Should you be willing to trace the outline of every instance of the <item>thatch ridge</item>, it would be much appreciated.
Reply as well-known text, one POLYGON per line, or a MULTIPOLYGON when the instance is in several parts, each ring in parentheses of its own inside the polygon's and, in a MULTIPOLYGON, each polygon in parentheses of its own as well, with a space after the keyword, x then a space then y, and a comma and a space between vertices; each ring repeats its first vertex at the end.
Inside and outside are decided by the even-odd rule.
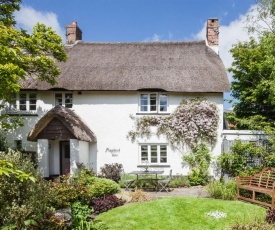
POLYGON ((55 118, 59 119, 65 127, 67 127, 72 134, 79 140, 90 142, 96 142, 96 137, 92 131, 89 128, 82 120, 79 116, 70 109, 66 108, 62 106, 55 106, 54 108, 49 111, 40 119, 29 133, 27 139, 29 141, 37 141, 37 137, 42 130, 55 118))

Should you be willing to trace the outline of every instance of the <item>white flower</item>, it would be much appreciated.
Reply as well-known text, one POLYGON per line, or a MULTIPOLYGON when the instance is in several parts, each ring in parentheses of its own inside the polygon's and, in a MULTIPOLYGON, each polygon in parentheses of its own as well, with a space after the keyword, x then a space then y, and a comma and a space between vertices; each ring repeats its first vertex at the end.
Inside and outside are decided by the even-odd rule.
POLYGON ((227 214, 219 211, 217 209, 216 211, 212 211, 205 214, 208 216, 214 217, 215 219, 226 218, 227 216, 227 214))

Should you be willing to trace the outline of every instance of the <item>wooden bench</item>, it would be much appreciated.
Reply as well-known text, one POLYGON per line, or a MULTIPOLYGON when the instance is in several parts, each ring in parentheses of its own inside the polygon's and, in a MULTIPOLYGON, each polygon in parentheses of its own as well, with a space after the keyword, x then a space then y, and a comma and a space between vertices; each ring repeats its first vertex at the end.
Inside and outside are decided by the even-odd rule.
POLYGON ((237 177, 237 198, 240 199, 248 201, 253 203, 257 203, 261 205, 270 207, 274 207, 275 191, 275 168, 272 168, 268 167, 270 168, 265 168, 259 173, 252 176, 241 177, 237 177), (256 193, 268 194, 272 196, 271 204, 257 200, 256 193), (252 198, 245 197, 240 194, 240 189, 251 191, 252 191, 252 198))

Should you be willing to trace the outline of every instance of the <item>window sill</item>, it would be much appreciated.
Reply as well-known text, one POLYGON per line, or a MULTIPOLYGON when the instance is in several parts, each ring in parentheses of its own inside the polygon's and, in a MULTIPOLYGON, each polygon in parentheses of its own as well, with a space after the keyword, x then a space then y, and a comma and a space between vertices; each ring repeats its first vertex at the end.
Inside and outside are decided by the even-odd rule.
POLYGON ((170 113, 156 113, 158 112, 154 113, 150 113, 140 112, 135 114, 138 115, 170 115, 170 113))
MULTIPOLYGON (((152 164, 154 165, 150 164, 152 165, 148 165, 148 168, 169 168, 172 166, 165 164, 152 164)), ((137 165, 138 168, 144 168, 147 166, 143 165, 137 165)))
POLYGON ((11 116, 38 116, 37 112, 35 111, 6 111, 5 114, 11 116))

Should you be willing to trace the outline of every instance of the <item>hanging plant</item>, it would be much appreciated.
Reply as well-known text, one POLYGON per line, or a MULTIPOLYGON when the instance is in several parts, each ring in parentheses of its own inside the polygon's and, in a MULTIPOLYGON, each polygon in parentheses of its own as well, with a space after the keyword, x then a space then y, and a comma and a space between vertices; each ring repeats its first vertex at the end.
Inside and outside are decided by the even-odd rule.
POLYGON ((129 138, 134 141, 139 137, 145 137, 149 138, 152 134, 151 127, 154 126, 157 128, 157 136, 164 135, 167 139, 172 147, 185 143, 191 147, 195 146, 198 143, 204 142, 212 144, 216 143, 217 135, 217 129, 219 118, 218 108, 217 108, 216 104, 205 99, 199 98, 194 99, 184 100, 181 103, 172 114, 166 117, 154 116, 146 116, 139 118, 134 118, 132 115, 131 118, 135 120, 135 129, 130 131, 127 136, 129 138))

